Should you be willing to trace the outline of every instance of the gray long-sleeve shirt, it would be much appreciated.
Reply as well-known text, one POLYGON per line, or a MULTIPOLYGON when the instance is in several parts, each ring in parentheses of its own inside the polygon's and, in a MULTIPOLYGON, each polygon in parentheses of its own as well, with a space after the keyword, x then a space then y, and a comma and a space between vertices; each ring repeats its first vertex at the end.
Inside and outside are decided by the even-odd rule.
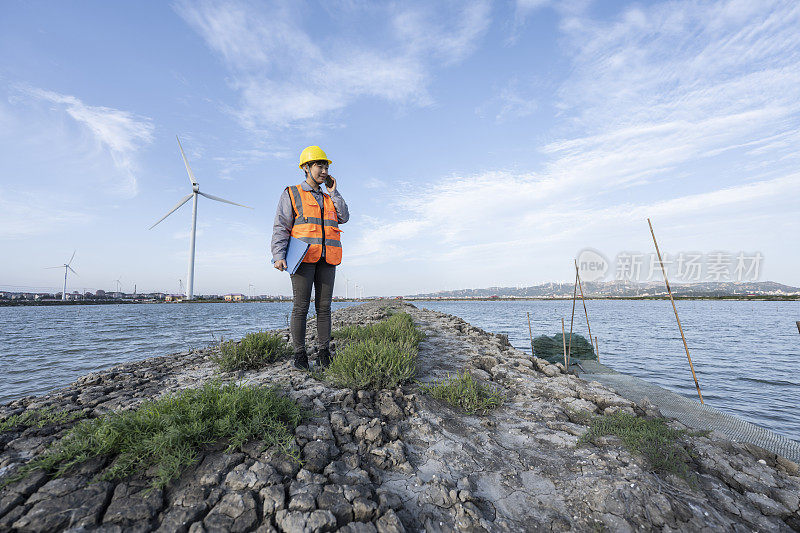
MULTIPOLYGON (((272 262, 285 259, 289 239, 295 218, 288 190, 284 189, 279 201, 273 227, 273 234, 271 244, 272 262)), ((339 192, 338 187, 329 195, 335 208, 339 224, 345 224, 349 219, 349 211, 346 203, 339 192)), ((323 204, 323 195, 321 190, 314 190, 305 180, 301 185, 302 190, 311 192, 322 210, 323 204)))

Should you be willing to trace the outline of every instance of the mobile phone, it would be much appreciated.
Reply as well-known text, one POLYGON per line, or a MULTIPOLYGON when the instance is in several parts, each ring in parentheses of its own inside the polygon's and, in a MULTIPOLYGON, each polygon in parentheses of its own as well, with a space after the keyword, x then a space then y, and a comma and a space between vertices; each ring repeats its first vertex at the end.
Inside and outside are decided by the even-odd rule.
POLYGON ((334 183, 333 178, 331 175, 328 175, 325 182, 326 188, 330 188, 333 187, 334 183))

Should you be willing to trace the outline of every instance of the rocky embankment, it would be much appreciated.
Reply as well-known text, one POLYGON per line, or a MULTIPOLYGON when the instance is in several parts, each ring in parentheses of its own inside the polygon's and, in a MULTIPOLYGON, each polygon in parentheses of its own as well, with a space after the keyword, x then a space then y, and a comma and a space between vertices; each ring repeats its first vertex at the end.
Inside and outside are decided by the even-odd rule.
MULTIPOLYGON (((224 380, 282 387, 314 414, 294 431, 302 465, 255 442, 234 453, 225 453, 223 446, 202 452, 196 464, 162 490, 149 490, 147 477, 112 482, 91 480, 107 464, 93 459, 60 479, 37 472, 0 490, 0 531, 307 531, 384 532, 409 531, 619 531, 648 530, 781 531, 800 530, 800 479, 796 464, 752 446, 733 443, 716 434, 690 438, 697 483, 651 473, 642 459, 629 453, 616 438, 604 438, 600 445, 576 445, 587 428, 589 414, 623 412, 656 415, 650 405, 635 405, 597 383, 586 382, 511 347, 506 338, 484 332, 459 318, 395 303, 411 315, 428 336, 420 346, 419 380, 429 381, 463 369, 500 387, 506 396, 504 405, 485 416, 468 416, 418 393, 415 385, 381 392, 353 391, 333 388, 283 361, 258 371, 221 374, 224 380)), ((130 363, 87 376, 48 396, 24 398, 0 407, 0 418, 46 407, 97 416, 115 409, 131 409, 146 399, 205 383, 217 374, 211 351, 196 351, 130 363)), ((0 433, 0 479, 39 453, 69 428, 70 423, 0 433)), ((373 302, 334 313, 334 327, 378 321, 385 317, 384 302, 373 302)))

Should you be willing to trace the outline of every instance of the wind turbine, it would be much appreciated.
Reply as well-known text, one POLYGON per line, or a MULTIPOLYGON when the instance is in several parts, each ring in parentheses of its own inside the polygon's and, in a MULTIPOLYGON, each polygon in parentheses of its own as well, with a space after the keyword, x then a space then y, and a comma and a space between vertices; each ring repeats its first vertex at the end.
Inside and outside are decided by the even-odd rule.
POLYGON ((115 284, 116 283, 117 288, 116 295, 115 295, 118 299, 121 295, 121 276, 114 280, 115 284))
POLYGON ((201 195, 212 200, 248 208, 250 207, 223 199, 200 191, 198 183, 193 174, 178 137, 176 136, 181 154, 192 186, 192 192, 179 201, 180 202, 148 229, 153 228, 191 199, 193 199, 192 224, 190 240, 187 289, 186 296, 189 301, 193 298, 194 265, 197 210, 198 195, 201 195))
POLYGON ((65 264, 60 265, 52 267, 44 267, 48 269, 64 268, 65 270, 64 282, 64 286, 62 294, 62 301, 66 300, 67 271, 71 271, 77 275, 77 272, 70 266, 74 258, 76 251, 74 251, 69 261, 65 264))

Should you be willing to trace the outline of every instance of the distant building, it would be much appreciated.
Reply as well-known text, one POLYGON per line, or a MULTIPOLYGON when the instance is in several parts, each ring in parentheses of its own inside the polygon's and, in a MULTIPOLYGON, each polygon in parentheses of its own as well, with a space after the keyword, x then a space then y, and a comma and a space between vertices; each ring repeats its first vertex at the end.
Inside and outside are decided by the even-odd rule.
POLYGON ((164 297, 165 302, 182 302, 183 300, 183 295, 179 295, 169 294, 164 297))
POLYGON ((242 294, 228 294, 224 295, 224 300, 229 302, 232 301, 236 302, 240 302, 244 300, 244 295, 242 294))

